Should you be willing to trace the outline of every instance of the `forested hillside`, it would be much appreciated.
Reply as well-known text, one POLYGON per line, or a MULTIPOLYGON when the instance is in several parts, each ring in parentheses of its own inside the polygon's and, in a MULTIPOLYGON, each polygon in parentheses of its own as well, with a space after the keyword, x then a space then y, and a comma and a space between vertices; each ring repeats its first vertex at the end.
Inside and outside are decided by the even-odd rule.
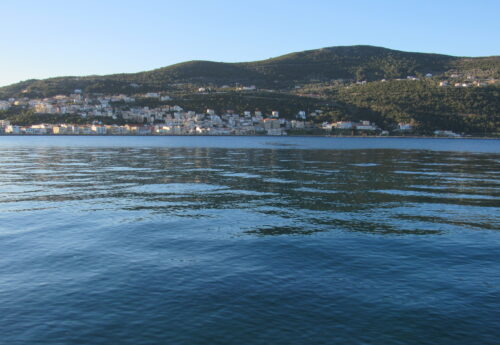
POLYGON ((436 54, 412 53, 371 46, 347 46, 326 48, 289 54, 271 59, 245 63, 227 63, 203 61, 191 61, 140 73, 79 77, 61 77, 42 80, 30 80, 0 88, 0 99, 23 96, 32 97, 47 97, 59 94, 67 94, 78 88, 86 92, 95 92, 109 94, 154 91, 166 91, 178 89, 188 89, 192 86, 255 85, 259 88, 282 89, 292 89, 295 85, 319 81, 328 81, 342 79, 356 81, 365 80, 370 81, 384 79, 405 78, 410 75, 417 75, 429 73, 447 75, 455 73, 464 74, 471 73, 483 77, 500 78, 500 57, 476 58, 463 58, 436 54))
MULTIPOLYGON (((0 100, 10 98, 23 99, 26 105, 29 100, 60 95, 69 95, 79 88, 84 96, 115 95, 120 94, 138 96, 136 106, 160 106, 164 104, 179 105, 186 109, 202 112, 209 108, 222 112, 230 109, 238 113, 249 110, 260 110, 267 114, 277 109, 284 118, 293 119, 300 110, 309 114, 319 110, 318 115, 308 118, 318 123, 345 120, 370 120, 384 128, 395 128, 398 122, 412 123, 418 133, 427 134, 436 129, 447 129, 462 133, 485 135, 498 135, 500 111, 500 56, 476 58, 405 52, 370 46, 347 46, 326 48, 293 53, 266 60, 242 63, 229 63, 202 61, 191 61, 140 73, 79 77, 61 77, 42 80, 30 80, 0 88, 0 100), (170 102, 141 98, 146 92, 159 92, 173 97, 170 102), (250 92, 238 91, 238 87, 254 85, 250 92)), ((0 113, 0 117, 24 123, 36 122, 34 112, 21 107, 13 107, 7 112, 0 113)))

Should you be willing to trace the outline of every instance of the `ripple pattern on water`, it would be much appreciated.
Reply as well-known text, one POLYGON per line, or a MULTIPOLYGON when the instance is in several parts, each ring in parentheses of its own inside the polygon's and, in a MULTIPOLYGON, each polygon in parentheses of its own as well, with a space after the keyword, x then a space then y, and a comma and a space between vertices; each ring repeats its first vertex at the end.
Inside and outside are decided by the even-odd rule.
MULTIPOLYGON (((500 317, 498 259, 500 248, 500 153, 490 152, 435 151, 401 148, 380 149, 348 148, 343 140, 341 150, 300 149, 303 138, 294 142, 255 138, 254 148, 228 141, 225 147, 184 147, 149 145, 134 147, 120 138, 110 138, 107 145, 66 146, 49 145, 32 147, 0 145, 0 341, 9 344, 292 344, 495 344, 500 336, 496 326, 500 317)), ((310 138, 316 146, 321 138, 310 138)))

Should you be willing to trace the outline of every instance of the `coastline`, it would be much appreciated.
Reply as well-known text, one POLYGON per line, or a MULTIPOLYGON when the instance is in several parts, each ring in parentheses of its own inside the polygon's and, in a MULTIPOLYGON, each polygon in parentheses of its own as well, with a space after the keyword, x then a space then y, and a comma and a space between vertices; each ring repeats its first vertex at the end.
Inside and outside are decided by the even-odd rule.
POLYGON ((308 135, 307 134, 293 135, 295 134, 287 135, 260 135, 256 134, 246 135, 237 135, 231 134, 227 135, 221 134, 212 135, 200 134, 170 134, 166 135, 154 134, 22 134, 0 133, 0 137, 258 137, 281 138, 291 137, 302 138, 312 137, 321 138, 339 138, 376 139, 452 139, 495 140, 500 140, 500 137, 483 136, 469 136, 457 137, 435 136, 419 136, 415 135, 411 136, 363 136, 349 135, 351 136, 344 135, 340 136, 330 135, 316 135, 312 134, 308 135))

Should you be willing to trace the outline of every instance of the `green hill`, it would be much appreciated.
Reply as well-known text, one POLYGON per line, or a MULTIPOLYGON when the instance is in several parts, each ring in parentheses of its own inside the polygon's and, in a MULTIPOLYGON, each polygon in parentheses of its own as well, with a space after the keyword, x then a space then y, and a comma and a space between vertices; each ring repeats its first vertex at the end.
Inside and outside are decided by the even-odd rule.
POLYGON ((86 92, 105 93, 133 93, 149 91, 171 91, 191 87, 233 85, 255 85, 259 88, 289 89, 298 84, 329 81, 338 79, 374 81, 382 79, 405 78, 409 75, 432 73, 436 75, 457 73, 462 74, 472 73, 482 77, 500 78, 500 57, 474 58, 466 58, 435 54, 405 52, 372 46, 345 46, 303 51, 261 61, 241 63, 229 63, 202 61, 190 61, 150 71, 130 74, 118 74, 102 76, 72 77, 61 77, 42 80, 30 80, 0 88, 0 99, 24 95, 30 97, 43 97, 69 93, 76 89, 81 89, 86 92))
POLYGON ((339 88, 330 96, 340 101, 362 108, 367 108, 378 114, 383 121, 390 126, 400 122, 413 123, 420 133, 431 133, 436 129, 445 129, 479 135, 500 135, 500 88, 495 86, 483 87, 439 87, 432 80, 410 81, 375 82, 348 88, 339 88))
MULTIPOLYGON (((293 53, 262 61, 239 63, 228 63, 204 61, 191 61, 141 73, 78 77, 61 77, 42 80, 29 80, 0 88, 0 99, 24 97, 37 98, 71 93, 76 89, 82 89, 84 93, 119 94, 137 94, 153 91, 164 91, 175 98, 172 102, 190 110, 203 111, 207 108, 213 108, 220 112, 230 109, 238 112, 259 109, 267 113, 278 109, 283 117, 294 118, 298 110, 310 112, 320 108, 323 114, 314 118, 315 122, 346 120, 370 120, 385 128, 395 128, 399 121, 414 123, 418 133, 430 134, 434 129, 449 129, 457 132, 482 135, 500 135, 500 87, 494 83, 486 83, 487 79, 500 79, 500 56, 476 58, 405 52, 370 46, 347 46, 326 48, 293 53), (259 90, 252 92, 237 92, 233 89, 227 89, 220 93, 222 85, 256 85, 259 90), (455 82, 466 82, 470 87, 438 87, 439 80, 448 80, 452 86, 455 82), (211 87, 213 92, 201 95, 196 91, 200 87, 211 87), (420 80, 406 80, 406 76, 418 76, 420 80), (355 85, 354 81, 368 81, 363 85, 355 85), (434 74, 434 78, 422 78, 428 73, 434 74), (481 87, 472 87, 472 81, 478 82, 481 87)), ((21 108, 12 109, 2 115, 23 123, 37 122, 35 116, 21 108)), ((139 98, 135 106, 156 106, 159 101, 139 98)))

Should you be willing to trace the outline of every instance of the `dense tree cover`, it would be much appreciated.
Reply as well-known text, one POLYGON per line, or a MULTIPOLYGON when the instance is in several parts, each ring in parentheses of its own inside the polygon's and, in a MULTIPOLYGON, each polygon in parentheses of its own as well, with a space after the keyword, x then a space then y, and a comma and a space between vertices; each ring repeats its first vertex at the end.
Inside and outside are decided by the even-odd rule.
POLYGON ((366 107, 377 113, 388 122, 409 122, 415 124, 419 132, 428 133, 438 129, 445 129, 472 134, 500 134, 500 88, 495 86, 462 88, 450 87, 438 87, 431 81, 392 81, 390 82, 377 82, 346 88, 339 88, 334 91, 330 90, 330 97, 361 107, 366 107))
POLYGON ((433 54, 410 53, 370 46, 349 46, 345 47, 333 47, 294 53, 272 59, 247 64, 247 66, 263 74, 290 81, 306 82, 312 80, 328 80, 341 78, 345 79, 366 80, 375 80, 385 78, 399 78, 417 73, 442 72, 448 69, 449 64, 456 58, 449 56, 433 54))
POLYGON ((85 124, 90 124, 97 122, 104 124, 124 124, 124 121, 120 120, 114 120, 108 117, 90 117, 82 118, 81 116, 74 114, 48 114, 34 113, 31 111, 18 110, 20 111, 10 112, 0 111, 0 120, 8 120, 13 124, 22 126, 26 126, 45 123, 46 124, 61 124, 61 123, 82 125, 85 124))
POLYGON ((489 78, 500 79, 500 59, 497 55, 493 57, 473 58, 463 58, 455 60, 450 66, 451 67, 447 74, 458 73, 464 75, 472 75, 481 78, 489 78))
POLYGON ((289 89, 298 84, 310 83, 312 81, 330 81, 336 79, 363 80, 375 80, 397 78, 404 78, 409 75, 432 73, 437 74, 468 73, 483 77, 500 78, 500 57, 478 58, 461 58, 443 55, 405 52, 370 46, 348 46, 327 48, 294 53, 267 60, 245 63, 226 63, 203 61, 190 61, 150 71, 130 74, 119 74, 103 76, 73 77, 62 77, 43 80, 30 80, 0 88, 0 99, 24 96, 31 97, 46 97, 58 94, 69 94, 75 89, 81 89, 85 92, 111 94, 124 93, 129 94, 150 91, 190 90, 195 86, 249 85, 253 84, 260 88, 279 89, 289 89))
MULTIPOLYGON (((461 133, 499 135, 500 98, 499 86, 461 88, 437 86, 437 81, 447 77, 459 81, 471 76, 483 79, 500 77, 500 57, 464 58, 433 54, 410 53, 369 46, 351 46, 319 49, 290 54, 262 61, 243 63, 226 63, 202 61, 192 61, 141 73, 80 77, 64 77, 41 80, 30 80, 0 88, 0 99, 15 97, 39 98, 71 93, 76 89, 82 89, 85 95, 138 94, 155 91, 165 91, 174 98, 172 102, 138 98, 134 106, 145 106, 154 107, 164 104, 177 104, 188 110, 203 112, 209 107, 220 113, 230 109, 238 112, 260 110, 268 114, 274 110, 279 110, 282 116, 292 120, 300 109, 309 113, 319 109, 324 113, 312 119, 317 122, 347 120, 370 120, 387 129, 394 128, 398 122, 409 122, 415 125, 419 133, 429 133, 437 129, 450 129, 461 133), (261 89, 271 89, 276 91, 241 92, 229 91, 221 92, 221 85, 255 85, 261 89), (419 81, 395 80, 410 75, 420 76, 427 73, 439 74, 440 78, 424 78, 419 81), (209 87, 218 92, 200 94, 196 91, 200 86, 209 87), (346 85, 345 81, 359 80, 372 81, 364 85, 346 85)), ((11 119, 20 124, 43 122, 59 122, 63 119, 55 115, 40 115, 14 108, 0 115, 11 119)), ((91 120, 65 116, 64 121, 79 123, 91 120)), ((115 104, 121 108, 133 105, 115 104)), ((114 121, 106 117, 103 121, 114 121)))

